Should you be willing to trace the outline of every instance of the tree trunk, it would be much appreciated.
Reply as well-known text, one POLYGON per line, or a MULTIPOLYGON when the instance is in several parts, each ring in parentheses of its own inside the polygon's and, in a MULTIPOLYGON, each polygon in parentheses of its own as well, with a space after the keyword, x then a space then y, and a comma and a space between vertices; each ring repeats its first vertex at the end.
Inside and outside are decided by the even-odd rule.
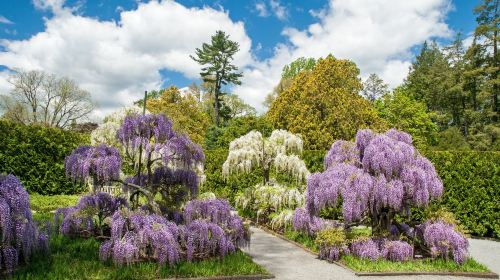
POLYGON ((219 94, 217 90, 216 90, 214 94, 214 104, 215 116, 216 126, 219 127, 220 127, 220 123, 219 106, 219 94))
POLYGON ((265 185, 269 182, 270 172, 269 168, 268 167, 264 167, 263 170, 263 184, 265 185))
MULTIPOLYGON (((497 83, 493 84, 493 89, 491 98, 493 115, 493 122, 497 122, 498 118, 498 94, 499 88, 497 83)), ((497 68, 494 72, 493 74, 493 78, 495 81, 498 77, 499 70, 498 69, 499 65, 498 61, 497 44, 497 31, 494 31, 493 42, 493 65, 497 68)))

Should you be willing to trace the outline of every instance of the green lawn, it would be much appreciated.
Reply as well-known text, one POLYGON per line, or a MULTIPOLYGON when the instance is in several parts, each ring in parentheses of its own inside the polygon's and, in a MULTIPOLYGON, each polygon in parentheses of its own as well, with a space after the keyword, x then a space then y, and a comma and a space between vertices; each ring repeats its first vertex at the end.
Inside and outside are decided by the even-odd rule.
MULTIPOLYGON (((416 260, 404 262, 394 262, 386 260, 381 260, 373 261, 352 256, 343 256, 339 262, 357 272, 490 272, 490 270, 485 266, 470 258, 462 265, 457 265, 453 260, 433 259, 416 260)), ((284 236, 288 239, 294 241, 303 245, 307 248, 317 253, 319 250, 312 237, 292 230, 284 232, 284 236)))
POLYGON ((55 195, 51 196, 35 194, 30 194, 30 206, 32 211, 39 212, 49 212, 54 211, 59 208, 69 207, 77 204, 81 196, 82 195, 55 195))

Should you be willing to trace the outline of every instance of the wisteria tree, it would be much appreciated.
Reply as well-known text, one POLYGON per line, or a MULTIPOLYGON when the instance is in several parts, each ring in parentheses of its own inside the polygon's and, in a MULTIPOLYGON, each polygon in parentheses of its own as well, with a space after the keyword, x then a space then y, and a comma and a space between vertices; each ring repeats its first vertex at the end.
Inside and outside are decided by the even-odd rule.
POLYGON ((418 152, 412 144, 412 139, 409 134, 392 129, 382 134, 375 133, 368 129, 358 131, 355 142, 341 140, 334 142, 324 160, 325 171, 311 175, 308 180, 307 184, 305 209, 296 210, 294 220, 294 229, 311 234, 317 234, 317 240, 321 252, 320 257, 336 261, 342 254, 352 254, 359 257, 373 260, 383 258, 394 261, 404 261, 413 258, 415 247, 422 253, 432 257, 452 258, 458 263, 463 263, 467 258, 467 240, 454 223, 441 218, 430 220, 418 226, 411 216, 410 208, 425 208, 433 199, 437 199, 443 194, 443 185, 432 163, 418 152), (343 220, 341 225, 325 226, 325 222, 318 217, 322 209, 340 206, 341 206, 343 220), (372 230, 372 238, 354 238, 347 242, 351 228, 358 225, 370 225, 372 230))
POLYGON ((285 227, 290 224, 293 216, 290 210, 303 205, 304 195, 302 191, 296 188, 292 188, 284 184, 278 184, 275 178, 271 179, 270 174, 274 166, 276 173, 282 173, 286 174, 300 184, 304 182, 310 174, 304 162, 300 157, 303 147, 302 139, 297 135, 288 132, 284 130, 274 130, 269 138, 264 138, 260 132, 253 131, 231 142, 228 156, 222 167, 223 174, 226 178, 233 174, 244 174, 260 168, 263 174, 262 183, 247 189, 241 194, 236 197, 236 203, 238 207, 256 212, 257 218, 266 217, 274 213, 274 216, 271 221, 271 226, 285 227))
POLYGON ((288 132, 284 130, 274 130, 269 138, 264 138, 260 132, 252 131, 245 135, 234 140, 230 143, 228 156, 222 167, 223 175, 227 177, 232 174, 248 173, 257 168, 261 168, 263 172, 263 185, 268 184, 270 180, 270 170, 274 166, 277 172, 285 172, 297 180, 302 181, 308 177, 309 173, 304 162, 299 157, 303 149, 303 141, 299 136, 288 132))
POLYGON ((123 159, 118 149, 104 144, 96 146, 83 146, 76 149, 66 160, 65 164, 67 175, 76 181, 81 181, 91 178, 95 186, 94 191, 98 191, 100 186, 112 182, 120 182, 127 188, 132 189, 131 200, 137 208, 140 194, 148 199, 148 205, 155 213, 161 213, 160 206, 154 199, 158 193, 162 196, 163 207, 171 208, 174 202, 179 202, 188 195, 196 196, 198 186, 198 177, 195 170, 204 160, 204 155, 200 147, 194 143, 186 136, 178 133, 173 130, 171 121, 163 115, 146 114, 142 115, 132 113, 124 118, 123 122, 116 133, 116 138, 122 150, 123 157, 135 167, 133 176, 125 178, 119 178, 123 159))
POLYGON ((410 207, 424 207, 428 205, 431 199, 439 198, 443 191, 443 185, 431 162, 420 154, 413 146, 411 135, 392 129, 384 134, 377 134, 369 130, 361 130, 357 133, 355 143, 341 140, 335 142, 324 159, 325 172, 313 174, 308 181, 306 199, 306 208, 311 215, 317 215, 322 208, 329 207, 335 207, 342 200, 342 211, 345 227, 371 222, 374 233, 389 232, 392 224, 396 223, 394 219, 396 214, 402 214, 410 218, 410 207))
POLYGON ((37 252, 42 252, 48 255, 48 236, 39 232, 32 218, 32 214, 29 201, 29 195, 17 177, 10 175, 4 176, 0 175, 0 273, 4 272, 8 274, 12 273, 19 263, 28 262, 33 254, 37 252))

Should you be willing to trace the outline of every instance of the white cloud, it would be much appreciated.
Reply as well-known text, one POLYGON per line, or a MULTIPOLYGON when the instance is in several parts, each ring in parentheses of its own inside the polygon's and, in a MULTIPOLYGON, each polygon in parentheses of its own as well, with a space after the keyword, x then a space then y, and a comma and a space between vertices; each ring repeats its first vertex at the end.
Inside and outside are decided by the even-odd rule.
MULTIPOLYGON (((223 30, 234 40, 239 42, 241 51, 235 56, 235 64, 241 67, 252 63, 251 49, 251 40, 245 33, 243 22, 233 22, 226 12, 215 10, 209 7, 199 8, 188 8, 172 1, 142 3, 134 10, 121 12, 119 22, 99 20, 78 15, 68 8, 62 8, 63 1, 37 1, 38 8, 57 9, 52 18, 46 19, 44 32, 39 33, 26 40, 4 40, 0 43, 4 49, 0 54, 0 64, 10 68, 39 69, 76 80, 82 88, 89 90, 100 106, 94 115, 102 116, 119 106, 129 104, 140 97, 145 89, 159 88, 163 80, 158 70, 165 69, 177 71, 191 78, 197 78, 201 67, 188 56, 204 42, 208 42, 217 29, 223 30)), ((3 72, 0 80, 5 76, 3 72)))
POLYGON ((0 24, 13 24, 13 22, 9 20, 9 19, 5 17, 0 15, 0 24))
POLYGON ((433 37, 449 37, 451 32, 444 20, 451 7, 450 0, 429 0, 411 1, 389 0, 331 0, 327 9, 320 13, 315 13, 319 20, 302 31, 292 28, 284 29, 283 34, 288 37, 289 41, 287 45, 281 44, 276 47, 274 56, 268 60, 256 63, 252 69, 245 71, 242 86, 235 88, 236 92, 249 103, 261 111, 263 110, 262 102, 266 94, 270 92, 280 79, 281 70, 284 65, 299 57, 324 57, 330 53, 337 57, 353 60, 359 66, 363 79, 371 73, 378 73, 392 88, 401 83, 406 75, 413 56, 410 50, 413 46, 418 45, 433 37))
POLYGON ((280 0, 271 0, 270 3, 271 9, 275 15, 279 20, 286 20, 288 17, 288 11, 285 6, 281 5, 282 4, 278 1, 280 0))
MULTIPOLYGON (((121 12, 119 21, 103 21, 78 15, 73 8, 65 7, 63 0, 33 0, 39 9, 52 9, 54 16, 45 20, 45 30, 25 40, 0 40, 0 64, 11 68, 38 69, 72 78, 92 93, 93 97, 101 106, 96 115, 100 116, 140 98, 145 89, 158 88, 163 81, 159 71, 163 69, 177 71, 189 78, 198 78, 200 66, 190 59, 189 55, 219 29, 226 31, 232 39, 240 43, 240 51, 235 58, 235 62, 244 73, 243 84, 234 88, 235 92, 247 102, 262 112, 262 101, 278 82, 284 65, 299 57, 324 57, 332 52, 336 57, 351 59, 359 66, 363 78, 375 72, 393 87, 399 84, 406 75, 412 58, 411 48, 433 37, 448 37, 451 32, 444 21, 450 6, 450 0, 427 0, 411 1, 389 0, 331 0, 324 10, 315 14, 317 21, 303 29, 284 28, 283 33, 289 40, 286 44, 281 43, 275 46, 274 55, 268 59, 260 61, 253 59, 251 52, 251 40, 246 33, 243 22, 232 21, 227 12, 208 7, 198 8, 188 8, 173 1, 139 3, 137 9, 121 12)), ((272 0, 267 7, 275 14, 288 15, 287 9, 276 0, 272 0)), ((0 72, 0 91, 9 86, 5 82, 6 72, 0 72)))
POLYGON ((265 17, 269 16, 269 12, 268 12, 266 4, 263 2, 258 2, 256 3, 255 4, 255 8, 257 12, 259 17, 265 17))

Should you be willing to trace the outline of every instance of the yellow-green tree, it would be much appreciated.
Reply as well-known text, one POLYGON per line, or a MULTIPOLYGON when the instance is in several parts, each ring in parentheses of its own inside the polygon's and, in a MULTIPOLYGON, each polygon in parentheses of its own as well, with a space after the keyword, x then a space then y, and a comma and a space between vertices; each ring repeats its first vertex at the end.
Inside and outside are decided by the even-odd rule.
POLYGON ((358 94, 363 87, 359 78, 359 70, 353 61, 338 59, 330 55, 323 59, 319 59, 315 67, 310 71, 301 72, 293 78, 290 87, 281 93, 272 104, 267 115, 270 122, 277 128, 285 129, 296 134, 301 134, 306 149, 327 149, 337 139, 344 139, 348 140, 353 138, 358 129, 367 127, 377 130, 386 129, 386 123, 379 117, 377 112, 370 103, 358 94))
POLYGON ((161 90, 159 95, 157 98, 149 99, 146 106, 149 111, 153 113, 162 113, 168 116, 173 121, 174 127, 176 130, 187 134, 193 141, 203 146, 206 131, 209 124, 209 117, 203 110, 202 105, 195 96, 187 92, 183 96, 177 87, 173 86, 169 88, 161 90))

